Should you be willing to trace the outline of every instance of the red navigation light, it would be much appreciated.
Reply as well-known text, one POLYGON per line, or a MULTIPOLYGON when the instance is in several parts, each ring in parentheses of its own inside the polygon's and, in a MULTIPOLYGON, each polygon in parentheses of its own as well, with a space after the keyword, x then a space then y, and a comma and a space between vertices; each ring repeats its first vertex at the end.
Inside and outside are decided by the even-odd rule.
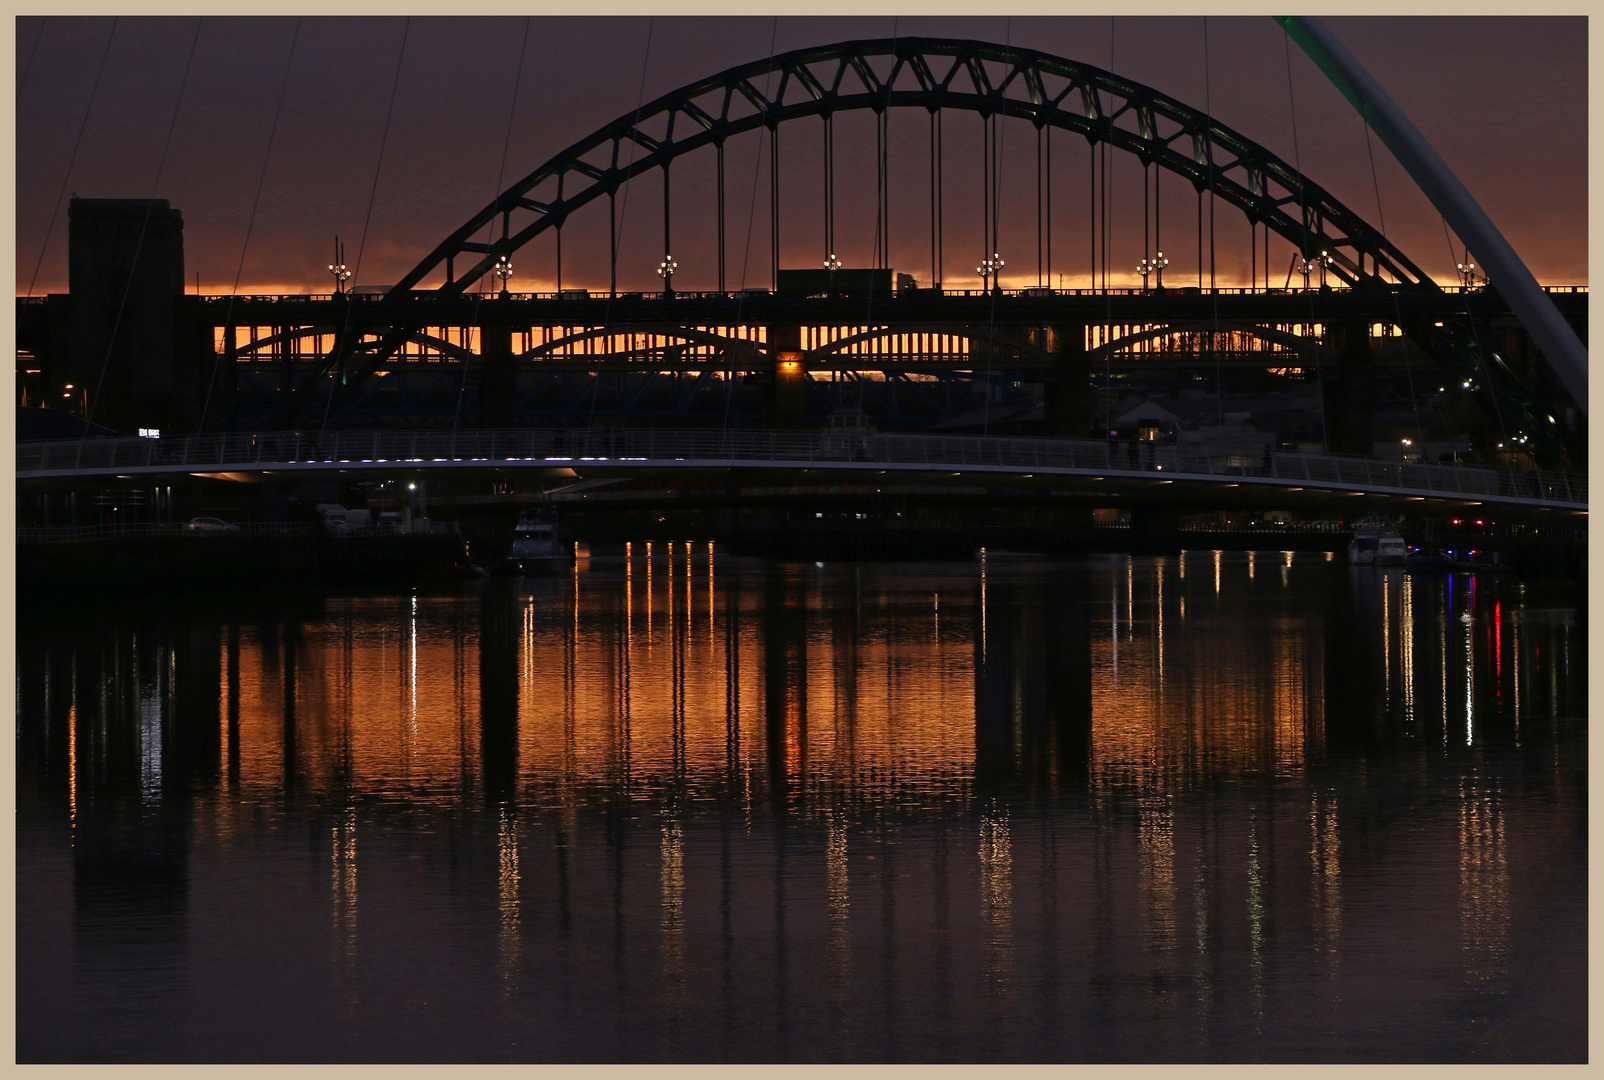
POLYGON ((1460 519, 1453 519, 1452 524, 1457 526, 1461 524, 1460 519))
POLYGON ((1478 526, 1482 526, 1483 525, 1483 521, 1479 518, 1476 522, 1477 527, 1478 526))

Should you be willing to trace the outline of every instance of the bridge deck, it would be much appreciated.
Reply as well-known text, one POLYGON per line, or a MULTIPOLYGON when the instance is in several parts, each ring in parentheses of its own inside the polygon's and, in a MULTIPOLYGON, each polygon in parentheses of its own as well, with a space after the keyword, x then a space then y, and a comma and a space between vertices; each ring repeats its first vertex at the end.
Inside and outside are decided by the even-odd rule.
POLYGON ((812 431, 661 429, 546 429, 292 432, 98 439, 20 444, 17 448, 17 480, 152 476, 231 471, 303 473, 335 470, 396 471, 569 467, 588 472, 687 472, 699 470, 802 469, 847 472, 929 472, 1040 477, 1139 478, 1155 483, 1251 484, 1293 491, 1308 489, 1469 501, 1586 512, 1586 475, 1405 463, 1336 455, 1267 452, 1261 447, 1224 448, 1194 444, 1118 444, 1082 440, 812 431))
MULTIPOLYGON (((1324 322, 1354 317, 1379 319, 1508 316, 1508 305, 1493 289, 1366 289, 1195 288, 1189 286, 1163 289, 1026 289, 992 290, 923 289, 881 294, 806 295, 753 290, 742 292, 587 292, 498 294, 444 294, 426 290, 397 295, 355 294, 283 294, 186 296, 181 302, 205 325, 368 326, 387 325, 543 325, 586 326, 673 323, 688 325, 763 325, 781 323, 840 325, 926 321, 1048 324, 1065 320, 1092 324, 1155 323, 1173 320, 1256 320, 1274 323, 1324 322)), ((1566 315, 1585 319, 1588 295, 1586 286, 1552 286, 1545 290, 1566 315)), ((43 318, 44 298, 18 298, 19 320, 43 318)))

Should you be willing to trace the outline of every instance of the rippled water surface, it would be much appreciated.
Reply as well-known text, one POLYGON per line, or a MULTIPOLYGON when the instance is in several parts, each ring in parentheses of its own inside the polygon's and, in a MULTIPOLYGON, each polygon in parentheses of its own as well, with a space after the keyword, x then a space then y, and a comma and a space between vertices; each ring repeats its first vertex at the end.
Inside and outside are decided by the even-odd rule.
POLYGON ((1057 559, 990 556, 972 563, 815 565, 728 557, 704 544, 657 545, 550 580, 485 580, 456 593, 22 606, 18 655, 18 1055, 22 1061, 1213 1061, 1585 1061, 1585 619, 1578 586, 1350 568, 1316 552, 1057 559))

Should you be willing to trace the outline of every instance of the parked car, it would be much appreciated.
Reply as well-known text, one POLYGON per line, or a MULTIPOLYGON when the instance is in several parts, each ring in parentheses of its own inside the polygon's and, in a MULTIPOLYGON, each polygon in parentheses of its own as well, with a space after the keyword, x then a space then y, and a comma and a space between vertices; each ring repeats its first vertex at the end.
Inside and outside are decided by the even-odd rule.
POLYGON ((239 531, 239 526, 214 517, 195 517, 188 524, 188 529, 194 531, 239 531))

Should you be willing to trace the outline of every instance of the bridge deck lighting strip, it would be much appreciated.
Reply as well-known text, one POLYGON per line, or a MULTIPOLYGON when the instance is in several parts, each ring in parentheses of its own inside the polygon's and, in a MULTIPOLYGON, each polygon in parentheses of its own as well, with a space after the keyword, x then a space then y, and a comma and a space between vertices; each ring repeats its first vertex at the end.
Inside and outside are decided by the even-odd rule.
MULTIPOLYGON (((598 434, 542 431, 475 432, 450 438, 448 456, 431 458, 422 443, 446 439, 433 433, 330 433, 321 437, 278 433, 234 436, 172 436, 165 439, 115 439, 19 445, 17 479, 158 475, 254 465, 253 471, 309 472, 356 464, 383 470, 424 466, 440 470, 511 467, 548 462, 605 470, 626 466, 651 471, 681 467, 724 470, 801 469, 834 472, 953 471, 952 475, 1051 476, 1091 483, 1121 478, 1156 480, 1153 470, 1126 461, 1103 441, 876 434, 845 446, 817 433, 755 431, 707 432, 640 430, 598 434), (340 441, 413 443, 412 453, 352 459, 340 453, 340 441), (515 453, 529 443, 573 440, 615 453, 537 456, 515 453), (470 443, 471 451, 456 453, 459 440, 470 443), (1034 472, 1020 475, 1018 466, 1029 462, 1034 472), (648 452, 620 455, 619 447, 648 452)), ((1501 473, 1471 466, 1429 466, 1326 455, 1275 454, 1261 467, 1257 456, 1220 448, 1165 448, 1165 464, 1182 466, 1173 476, 1188 483, 1329 494, 1465 500, 1470 493, 1497 504, 1574 509, 1586 506, 1586 475, 1501 473), (1302 482, 1318 473, 1362 484, 1362 491, 1306 488, 1302 482)))

